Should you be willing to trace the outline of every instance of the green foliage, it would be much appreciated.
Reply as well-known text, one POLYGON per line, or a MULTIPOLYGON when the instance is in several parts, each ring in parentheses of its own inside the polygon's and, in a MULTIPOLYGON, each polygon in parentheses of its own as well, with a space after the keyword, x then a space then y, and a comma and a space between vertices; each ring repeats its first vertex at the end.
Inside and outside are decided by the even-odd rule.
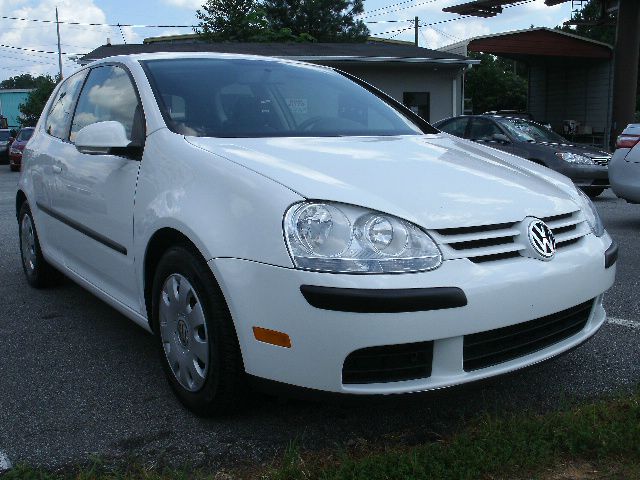
POLYGON ((0 88, 11 89, 28 89, 35 88, 37 84, 37 78, 29 74, 22 74, 3 80, 0 84, 0 88))
POLYGON ((263 7, 270 25, 275 30, 287 28, 297 35, 304 33, 311 35, 319 42, 352 42, 365 41, 369 35, 369 31, 363 21, 354 18, 364 12, 364 0, 264 0, 263 7))
POLYGON ((49 97, 53 91, 57 83, 50 75, 44 75, 36 78, 33 86, 34 90, 30 92, 25 102, 19 105, 21 116, 17 119, 21 126, 35 126, 40 116, 49 97))
POLYGON ((474 113, 481 113, 492 110, 510 109, 525 110, 527 105, 527 80, 514 71, 514 65, 512 61, 501 59, 489 54, 479 53, 471 53, 470 58, 481 60, 481 64, 475 65, 465 76, 465 96, 471 98, 474 113))
POLYGON ((196 13, 199 23, 195 31, 204 38, 210 41, 273 42, 299 42, 320 41, 325 42, 348 41, 365 41, 369 34, 366 25, 360 20, 356 20, 355 16, 363 12, 363 0, 268 0, 260 4, 257 0, 207 0, 196 13))
MULTIPOLYGON (((612 45, 615 43, 615 37, 616 29, 614 25, 591 25, 593 26, 584 25, 572 26, 564 25, 556 28, 565 32, 574 34, 612 45)), ((601 11, 601 0, 591 0, 582 10, 575 15, 575 20, 582 21, 595 21, 600 19, 601 11)), ((605 13, 607 21, 608 20, 616 17, 613 14, 605 13)))

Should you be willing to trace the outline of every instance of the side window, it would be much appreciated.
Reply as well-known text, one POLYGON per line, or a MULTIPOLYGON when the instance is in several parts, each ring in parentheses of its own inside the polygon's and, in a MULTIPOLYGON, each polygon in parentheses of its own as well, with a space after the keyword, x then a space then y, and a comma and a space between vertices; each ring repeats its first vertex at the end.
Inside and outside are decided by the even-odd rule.
POLYGON ((466 117, 462 117, 460 118, 456 118, 449 121, 439 127, 443 131, 450 134, 460 137, 464 137, 467 126, 469 119, 466 117))
POLYGON ((489 141, 493 141, 493 134, 499 134, 503 133, 502 131, 496 123, 488 119, 480 118, 474 118, 471 122, 469 137, 472 140, 489 141))
POLYGON ((69 127, 70 118, 73 112, 74 103, 83 81, 86 75, 86 70, 73 75, 63 82, 53 102, 45 123, 45 129, 47 133, 55 137, 66 140, 69 127))
POLYGON ((127 73, 123 68, 116 66, 101 66, 91 70, 80 95, 71 127, 70 141, 74 142, 78 131, 91 124, 106 121, 117 121, 123 125, 128 138, 141 146, 144 140, 144 125, 142 111, 135 90, 127 73))

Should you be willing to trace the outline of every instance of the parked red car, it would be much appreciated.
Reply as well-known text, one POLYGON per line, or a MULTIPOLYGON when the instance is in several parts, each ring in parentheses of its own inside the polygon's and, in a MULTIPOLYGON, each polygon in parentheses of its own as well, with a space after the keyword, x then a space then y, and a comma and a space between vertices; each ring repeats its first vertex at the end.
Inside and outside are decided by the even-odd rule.
POLYGON ((34 128, 30 127, 26 127, 21 129, 18 133, 9 150, 9 163, 11 171, 19 171, 21 167, 22 155, 24 149, 28 141, 33 134, 34 128))

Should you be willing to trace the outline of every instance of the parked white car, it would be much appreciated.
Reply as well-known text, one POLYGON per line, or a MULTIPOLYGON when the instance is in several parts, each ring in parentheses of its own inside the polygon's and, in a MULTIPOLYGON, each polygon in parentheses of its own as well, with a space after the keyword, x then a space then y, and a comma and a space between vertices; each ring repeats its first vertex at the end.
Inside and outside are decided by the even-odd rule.
POLYGON ((590 338, 604 322, 603 294, 614 282, 617 247, 604 229, 592 202, 564 176, 528 161, 436 130, 398 103, 368 85, 328 68, 262 57, 204 54, 151 54, 107 58, 81 69, 57 86, 24 153, 16 201, 23 266, 28 282, 37 288, 47 284, 56 268, 155 335, 167 378, 180 400, 199 415, 223 412, 236 406, 248 383, 271 384, 347 394, 388 394, 429 390, 485 378, 530 365, 566 351, 590 338))

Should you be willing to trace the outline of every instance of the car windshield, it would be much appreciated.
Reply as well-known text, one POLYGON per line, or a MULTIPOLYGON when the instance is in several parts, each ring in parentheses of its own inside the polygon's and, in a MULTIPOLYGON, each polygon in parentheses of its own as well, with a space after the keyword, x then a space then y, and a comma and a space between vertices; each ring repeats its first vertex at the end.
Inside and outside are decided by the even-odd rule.
POLYGON ((560 143, 567 143, 566 139, 545 127, 537 123, 522 119, 509 118, 507 119, 502 119, 501 124, 513 135, 519 140, 525 142, 537 142, 560 143))
POLYGON ((187 58, 143 61, 157 101, 169 128, 173 131, 184 135, 213 137, 358 136, 414 135, 423 133, 419 126, 377 96, 333 70, 306 65, 259 59, 235 59, 187 58))
POLYGON ((28 141, 31 137, 33 133, 33 129, 22 129, 18 135, 17 140, 23 142, 28 141))
POLYGON ((10 132, 7 130, 3 130, 1 131, 0 132, 0 141, 7 141, 10 137, 10 132))

